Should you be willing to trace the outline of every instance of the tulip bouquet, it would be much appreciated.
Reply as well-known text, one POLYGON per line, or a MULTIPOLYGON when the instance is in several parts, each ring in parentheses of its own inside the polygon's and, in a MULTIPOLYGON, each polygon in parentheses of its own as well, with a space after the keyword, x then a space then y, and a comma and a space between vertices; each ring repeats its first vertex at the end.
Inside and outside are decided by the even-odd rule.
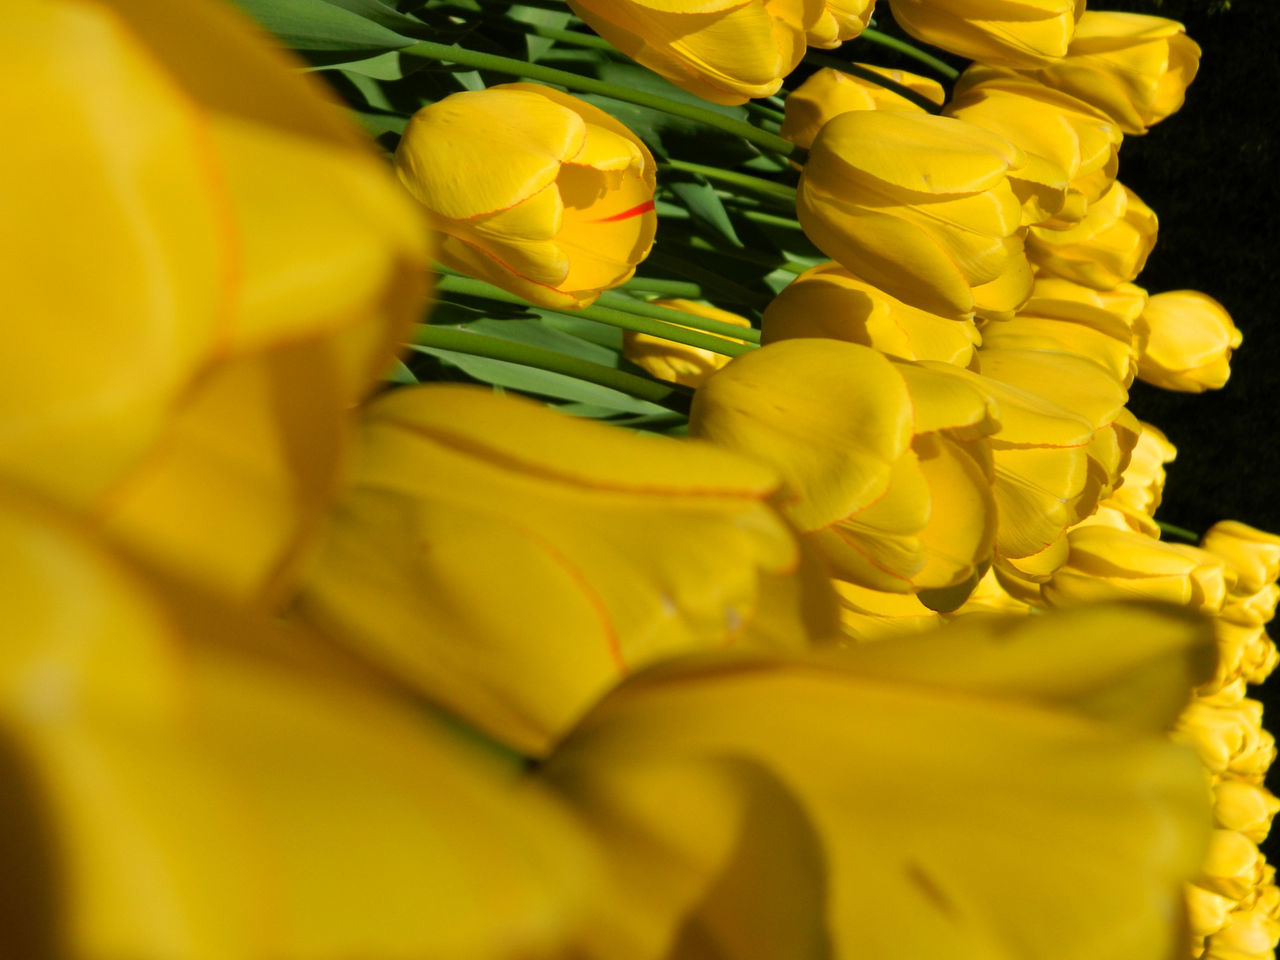
POLYGON ((1199 48, 1173 20, 1086 8, 1081 0, 314 0, 12 0, 0 48, 20 81, 7 102, 5 288, 17 297, 11 343, 0 355, 0 560, 5 642, 0 647, 0 937, 6 956, 76 960, 658 960, 798 958, 1112 960, 1270 959, 1280 938, 1280 889, 1259 847, 1280 804, 1263 784, 1276 748, 1248 691, 1280 662, 1266 629, 1280 598, 1280 537, 1231 520, 1198 534, 1156 519, 1173 445, 1127 409, 1133 379, 1184 393, 1222 388, 1241 337, 1225 307, 1198 290, 1149 292, 1135 283, 1156 239, 1157 215, 1117 178, 1122 141, 1173 115, 1198 68, 1199 48))

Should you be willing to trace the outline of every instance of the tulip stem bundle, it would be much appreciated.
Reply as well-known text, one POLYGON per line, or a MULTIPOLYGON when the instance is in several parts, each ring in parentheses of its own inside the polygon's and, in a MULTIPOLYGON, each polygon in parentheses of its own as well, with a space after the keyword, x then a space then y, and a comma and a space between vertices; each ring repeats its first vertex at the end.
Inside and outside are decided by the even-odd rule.
POLYGON ((396 51, 400 54, 424 58, 497 72, 603 96, 659 110, 671 115, 698 122, 746 140, 766 151, 788 157, 803 155, 802 150, 781 137, 719 112, 635 89, 528 62, 430 41, 421 41, 396 51))
MULTIPOLYGON (((591 306, 573 311, 575 316, 638 333, 676 342, 730 356, 748 352, 753 346, 687 329, 694 326, 713 329, 728 336, 743 337, 743 329, 704 318, 694 317, 675 311, 667 311, 618 295, 608 300, 614 306, 591 306), (669 314, 680 326, 653 317, 660 314, 669 314)), ((449 275, 441 278, 437 286, 437 292, 482 297, 519 306, 527 306, 527 301, 490 284, 464 277, 449 275)))
POLYGON ((660 169, 667 169, 697 174, 708 179, 729 184, 758 195, 780 201, 789 207, 794 207, 796 196, 796 188, 752 175, 698 163, 676 160, 672 160, 660 165, 660 169))
POLYGON ((960 75, 959 71, 942 60, 911 44, 881 32, 873 28, 867 28, 860 33, 859 38, 898 52, 930 67, 952 81, 960 75))
POLYGON ((681 387, 532 345, 472 332, 459 328, 422 324, 415 331, 413 342, 417 346, 444 350, 508 362, 562 374, 613 389, 631 396, 658 404, 687 415, 691 395, 681 387))
POLYGON ((760 339, 760 331, 752 328, 744 328, 712 319, 639 301, 622 294, 606 291, 597 302, 601 306, 610 307, 639 316, 658 320, 702 331, 758 343, 760 339))

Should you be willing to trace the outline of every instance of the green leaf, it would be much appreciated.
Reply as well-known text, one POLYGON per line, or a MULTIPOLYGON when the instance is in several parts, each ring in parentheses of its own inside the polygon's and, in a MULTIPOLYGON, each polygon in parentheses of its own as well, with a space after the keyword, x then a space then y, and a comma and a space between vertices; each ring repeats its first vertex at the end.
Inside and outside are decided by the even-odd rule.
MULTIPOLYGON (((514 20, 534 26, 549 27, 563 30, 573 21, 573 15, 568 11, 557 11, 518 4, 514 4, 506 11, 506 15, 514 20)), ((551 50, 555 44, 554 40, 529 33, 525 35, 528 60, 535 63, 551 50)))
POLYGON ((237 4, 290 48, 303 51, 389 51, 409 46, 416 41, 368 17, 366 13, 378 13, 370 8, 385 6, 374 0, 234 0, 237 4), (348 9, 348 5, 364 12, 348 9))
POLYGON ((543 348, 599 364, 617 367, 617 352, 588 341, 570 333, 546 325, 543 321, 534 319, 508 320, 486 318, 468 323, 465 328, 471 331, 543 348))
POLYGON ((586 404, 621 413, 665 415, 670 413, 666 408, 628 395, 615 390, 565 375, 509 362, 436 348, 415 345, 411 349, 434 356, 446 363, 456 367, 475 379, 492 385, 540 396, 586 404))
POLYGON ((681 200, 692 215, 715 234, 725 239, 734 246, 740 248, 744 246, 733 225, 722 201, 708 181, 699 176, 683 176, 676 179, 668 176, 665 185, 681 200))

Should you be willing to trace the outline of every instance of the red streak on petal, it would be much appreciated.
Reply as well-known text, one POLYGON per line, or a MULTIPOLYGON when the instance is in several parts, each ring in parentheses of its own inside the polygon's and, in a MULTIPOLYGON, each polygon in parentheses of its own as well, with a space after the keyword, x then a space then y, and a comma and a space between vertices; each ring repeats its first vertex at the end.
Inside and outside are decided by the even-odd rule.
POLYGON ((656 207, 653 199, 627 210, 611 216, 591 221, 589 222, 598 223, 617 222, 639 216, 651 211, 656 207))

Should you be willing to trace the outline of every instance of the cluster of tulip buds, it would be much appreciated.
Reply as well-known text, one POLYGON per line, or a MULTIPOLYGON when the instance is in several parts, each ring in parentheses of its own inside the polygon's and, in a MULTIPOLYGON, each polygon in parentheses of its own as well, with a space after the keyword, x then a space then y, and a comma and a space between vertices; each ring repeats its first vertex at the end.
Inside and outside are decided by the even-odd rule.
POLYGON ((222 0, 15 0, 0 50, 26 80, 3 114, 22 136, 0 158, 21 239, 2 268, 24 325, 0 360, 0 597, 12 637, 0 658, 0 822, 16 842, 0 863, 5 945, 30 958, 624 960, 803 957, 1264 960, 1280 940, 1280 889, 1259 847, 1280 804, 1263 785, 1276 748, 1249 693, 1280 661, 1266 628, 1280 598, 1280 537, 1231 520, 1181 544, 1156 517, 1174 447, 1126 408, 1133 379, 1183 393, 1222 388, 1241 336, 1224 306, 1198 290, 1148 292, 1136 282, 1156 239, 1157 215, 1119 179, 1121 143, 1178 111, 1200 50, 1170 19, 1085 9, 1083 0, 870 0, 572 0, 559 4, 241 3, 325 70, 387 153, 384 158, 316 78, 222 0), (732 164, 681 154, 658 114, 733 141, 732 164), (853 59, 891 46, 949 81, 853 59), (888 13, 910 38, 972 62, 964 71, 875 26, 888 13), (744 224, 789 238, 768 250, 737 238, 744 224), (578 73, 537 60, 557 43, 571 46, 578 73), (528 60, 491 53, 515 29, 528 60), (717 275, 718 257, 746 264, 735 278, 717 275))

